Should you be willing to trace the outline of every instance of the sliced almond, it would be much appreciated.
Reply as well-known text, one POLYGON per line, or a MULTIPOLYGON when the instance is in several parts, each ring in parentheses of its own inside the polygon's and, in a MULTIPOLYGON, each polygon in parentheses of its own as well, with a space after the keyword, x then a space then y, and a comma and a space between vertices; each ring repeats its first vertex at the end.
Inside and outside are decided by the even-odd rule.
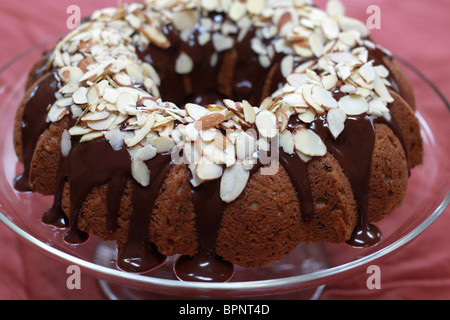
POLYGON ((220 131, 215 128, 211 128, 204 130, 200 130, 199 133, 201 137, 202 140, 208 142, 213 141, 218 133, 220 133, 220 131))
POLYGON ((185 128, 181 131, 188 141, 196 141, 199 136, 199 130, 196 129, 194 125, 194 123, 190 123, 184 127, 185 128))
POLYGON ((283 101, 292 107, 308 107, 308 105, 303 97, 303 95, 296 93, 291 93, 284 96, 283 97, 283 101))
POLYGON ((225 148, 223 149, 217 146, 217 144, 213 143, 202 143, 202 150, 201 150, 203 157, 204 157, 216 164, 224 164, 226 155, 225 154, 225 148))
POLYGON ((92 132, 92 129, 90 128, 82 127, 78 125, 74 125, 76 126, 71 127, 68 131, 71 136, 79 136, 92 132))
POLYGON ((338 106, 338 104, 336 100, 333 96, 331 92, 326 90, 320 86, 314 86, 312 89, 312 99, 319 105, 323 108, 327 110, 335 108, 339 107, 338 106))
POLYGON ((196 175, 199 178, 204 181, 206 181, 213 180, 219 178, 222 174, 223 171, 222 166, 215 163, 205 157, 202 157, 198 162, 195 169, 196 175))
POLYGON ((294 141, 294 137, 292 133, 288 130, 285 130, 280 133, 280 145, 286 153, 291 154, 294 152, 295 146, 294 141))
POLYGON ((119 92, 116 90, 112 88, 106 88, 103 97, 103 99, 110 103, 115 104, 119 95, 119 92))
POLYGON ((368 105, 367 100, 363 97, 359 95, 353 94, 355 95, 348 95, 341 98, 338 103, 340 108, 348 115, 358 115, 368 111, 368 105))
POLYGON ((132 147, 136 145, 141 142, 150 131, 154 123, 154 117, 149 117, 149 118, 143 127, 137 130, 135 130, 135 134, 133 138, 131 140, 127 141, 126 142, 126 143, 128 147, 132 147))
POLYGON ((215 49, 218 52, 224 51, 230 49, 234 46, 234 40, 232 37, 223 35, 220 33, 214 33, 212 37, 212 41, 215 49))
POLYGON ((105 139, 109 142, 111 146, 114 150, 118 150, 122 147, 124 142, 123 139, 123 134, 120 129, 119 127, 116 127, 112 129, 104 132, 105 139))
POLYGON ((135 107, 137 102, 137 98, 130 93, 125 91, 121 93, 117 96, 116 103, 117 108, 120 113, 127 114, 127 109, 130 107, 135 107))
POLYGON ((252 124, 255 122, 256 116, 255 111, 248 101, 244 100, 243 99, 242 103, 245 121, 251 124, 252 124))
POLYGON ((344 16, 345 14, 345 8, 341 1, 339 0, 329 0, 327 3, 326 8, 326 12, 331 16, 344 16))
POLYGON ((109 117, 110 113, 107 111, 104 111, 100 112, 88 112, 81 117, 81 120, 86 121, 96 121, 103 120, 109 117))
POLYGON ((183 149, 183 158, 186 164, 197 164, 201 158, 201 154, 196 146, 192 142, 188 142, 184 144, 183 149))
POLYGON ((178 57, 176 61, 175 62, 175 72, 179 74, 188 74, 193 70, 194 64, 192 58, 188 55, 186 53, 182 52, 178 57))
POLYGON ((245 170, 243 164, 237 163, 232 166, 226 168, 223 173, 220 184, 220 197, 224 202, 229 203, 235 200, 242 192, 246 186, 250 174, 248 170, 245 170))
POLYGON ((164 34, 154 27, 149 25, 147 25, 143 27, 142 26, 141 30, 144 35, 150 42, 163 49, 166 49, 170 47, 170 43, 168 39, 164 36, 164 34))
POLYGON ((61 108, 63 108, 71 106, 73 102, 72 98, 62 98, 64 99, 60 99, 55 102, 55 105, 61 108))
POLYGON ((220 149, 225 150, 227 146, 227 139, 222 133, 218 132, 215 136, 213 142, 214 140, 214 144, 220 149))
POLYGON ((302 94, 304 99, 310 107, 311 106, 318 114, 322 114, 325 112, 324 108, 315 101, 313 97, 313 91, 314 85, 306 85, 302 87, 302 94))
POLYGON ((249 13, 256 15, 262 14, 264 10, 266 5, 266 1, 264 0, 247 0, 246 6, 249 13))
POLYGON ((246 8, 245 4, 242 3, 238 1, 234 1, 236 2, 233 2, 228 13, 230 18, 235 21, 237 21, 241 19, 247 12, 247 8, 246 8))
POLYGON ((255 123, 257 127, 260 134, 264 137, 271 138, 275 136, 277 134, 278 130, 278 125, 277 118, 273 112, 266 110, 259 112, 256 116, 255 123))
POLYGON ((370 34, 369 30, 366 25, 362 22, 356 19, 350 17, 344 16, 339 16, 338 21, 340 27, 343 31, 354 30, 358 31, 361 35, 362 37, 366 37, 370 34))
POLYGON ((67 66, 58 70, 58 73, 62 81, 66 84, 73 84, 77 85, 79 83, 79 79, 83 76, 84 73, 80 68, 71 66, 67 66))
POLYGON ((309 129, 301 128, 295 132, 294 137, 295 148, 301 152, 307 155, 312 156, 321 156, 325 155, 327 150, 325 145, 321 139, 316 133, 309 129))
POLYGON ((91 64, 95 63, 95 61, 92 57, 88 57, 83 59, 78 63, 78 67, 84 72, 87 72, 88 68, 91 64))
POLYGON ((286 80, 292 86, 296 88, 298 88, 304 85, 308 82, 308 76, 304 73, 293 73, 289 75, 286 80))
POLYGON ((333 18, 327 17, 322 22, 322 28, 323 32, 328 39, 331 40, 338 38, 340 31, 338 23, 333 18))
POLYGON ((194 127, 198 130, 204 130, 218 126, 221 123, 225 120, 225 116, 221 113, 217 112, 213 112, 203 116, 194 123, 194 127))
POLYGON ((236 102, 230 99, 224 99, 223 101, 225 105, 225 107, 235 114, 240 117, 243 117, 243 114, 240 109, 239 111, 238 105, 236 102))
POLYGON ((197 120, 198 120, 209 113, 208 109, 205 108, 197 104, 189 103, 188 102, 185 106, 185 109, 187 113, 192 119, 197 120))
POLYGON ((349 31, 341 32, 339 35, 339 41, 340 41, 349 47, 353 47, 357 44, 360 39, 360 33, 354 30, 347 30, 349 31))
POLYGON ((61 152, 64 157, 68 156, 70 152, 72 146, 71 141, 71 136, 67 130, 65 130, 62 132, 61 139, 61 152))
POLYGON ((144 162, 144 161, 139 158, 137 158, 132 160, 131 169, 133 178, 140 184, 145 187, 149 185, 150 183, 150 172, 147 166, 144 162))
POLYGON ((85 87, 80 87, 77 91, 76 90, 72 96, 72 99, 74 103, 80 105, 87 104, 88 102, 87 97, 87 93, 88 89, 85 87))
POLYGON ((174 148, 175 144, 175 142, 170 138, 165 136, 161 136, 156 139, 155 139, 153 143, 158 153, 162 153, 169 152, 174 148))
POLYGON ((375 80, 376 73, 371 63, 366 63, 363 65, 358 69, 359 73, 364 80, 368 83, 370 83, 375 80))
POLYGON ((373 98, 369 103, 369 108, 368 112, 373 115, 376 116, 383 116, 383 114, 388 113, 389 113, 389 109, 387 107, 387 102, 380 98, 373 98))
POLYGON ((235 143, 236 153, 237 159, 242 160, 251 157, 256 150, 256 139, 252 136, 246 132, 242 131, 238 136, 235 143))
POLYGON ((86 95, 87 101, 89 105, 94 106, 98 104, 99 102, 99 90, 97 84, 95 84, 89 88, 86 95))
POLYGON ((113 80, 120 86, 125 86, 129 87, 133 85, 133 81, 130 76, 123 72, 120 72, 113 75, 113 80))
POLYGON ((327 124, 328 128, 335 139, 339 136, 339 135, 344 129, 344 124, 347 116, 343 110, 339 108, 334 109, 330 110, 327 114, 327 124))
POLYGON ((191 30, 195 25, 198 20, 198 17, 199 13, 195 10, 183 10, 175 12, 174 11, 172 21, 175 27, 179 30, 191 30))
POLYGON ((281 72, 283 77, 286 78, 292 73, 294 65, 294 59, 292 55, 286 55, 282 60, 280 66, 281 72))
POLYGON ((384 83, 381 79, 380 77, 376 76, 374 80, 374 88, 379 97, 390 103, 394 101, 394 100, 389 92, 389 91, 384 83))
POLYGON ((103 133, 99 131, 94 131, 96 132, 92 132, 85 134, 80 138, 80 142, 86 142, 96 140, 104 137, 103 133))
POLYGON ((100 131, 109 130, 114 124, 116 120, 117 116, 113 114, 110 114, 107 118, 94 121, 87 121, 87 126, 95 130, 100 131))
POLYGON ((324 48, 322 41, 316 33, 314 33, 308 38, 310 48, 313 53, 316 57, 318 57, 322 56, 324 48))
POLYGON ((312 110, 309 108, 305 111, 303 112, 298 114, 298 118, 303 122, 305 123, 309 123, 313 122, 317 114, 312 110))
POLYGON ((312 159, 312 156, 307 155, 303 153, 298 150, 295 150, 295 152, 302 161, 307 163, 308 162, 312 159))

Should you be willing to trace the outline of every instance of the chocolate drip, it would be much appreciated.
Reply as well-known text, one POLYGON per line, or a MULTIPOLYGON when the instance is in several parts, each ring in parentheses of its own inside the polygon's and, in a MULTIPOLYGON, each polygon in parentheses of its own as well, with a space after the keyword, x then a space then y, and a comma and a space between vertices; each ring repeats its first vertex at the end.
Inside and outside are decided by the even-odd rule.
POLYGON ((319 117, 311 124, 310 128, 319 135, 326 146, 328 150, 339 163, 349 181, 356 200, 358 211, 358 223, 348 243, 354 246, 361 247, 372 246, 379 242, 381 238, 381 234, 376 226, 369 224, 367 216, 368 206, 369 183, 371 171, 371 163, 373 150, 375 143, 375 131, 372 116, 364 115, 350 116, 346 120, 344 129, 336 140, 329 131, 324 116, 319 117))
MULTIPOLYGON (((70 193, 69 216, 69 230, 64 236, 65 241, 73 244, 82 242, 88 239, 86 235, 78 229, 78 217, 80 208, 82 203, 93 189, 104 184, 108 184, 108 200, 115 197, 120 199, 121 195, 118 191, 123 191, 123 181, 131 175, 131 166, 130 157, 125 147, 115 152, 106 140, 101 139, 85 143, 80 143, 74 140, 71 152, 67 157, 62 157, 57 174, 56 196, 52 207, 45 217, 45 222, 50 222, 59 220, 64 213, 62 209, 62 199, 65 183, 69 182, 70 193)), ((115 210, 113 213, 108 213, 108 228, 113 224, 111 217, 115 215, 115 210)), ((108 209, 110 209, 110 201, 108 201, 108 209)))
MULTIPOLYGON (((104 138, 86 143, 73 142, 71 153, 66 157, 62 157, 58 170, 57 179, 57 190, 52 208, 43 215, 43 222, 63 226, 61 222, 65 216, 62 206, 62 199, 66 182, 69 183, 70 190, 69 219, 69 229, 64 236, 64 240, 71 244, 78 244, 87 240, 87 233, 78 229, 78 219, 82 203, 94 188, 107 184, 107 211, 106 224, 109 232, 114 232, 117 227, 120 204, 127 182, 132 179, 130 155, 125 147, 115 151, 104 138)), ((150 170, 151 182, 148 187, 142 187, 133 180, 133 211, 130 220, 127 243, 119 252, 118 266, 122 269, 133 272, 144 272, 158 266, 164 262, 166 257, 159 253, 149 242, 149 223, 150 215, 161 187, 170 169, 170 154, 159 154, 154 158, 146 162, 150 170)))
POLYGON ((220 179, 210 181, 206 182, 192 189, 191 193, 196 217, 196 226, 198 242, 198 252, 194 257, 182 256, 175 263, 174 270, 178 278, 185 281, 200 281, 223 282, 228 280, 234 274, 234 266, 229 262, 216 255, 216 241, 221 222, 226 205, 221 199, 220 194, 220 179))
POLYGON ((314 214, 314 203, 311 188, 310 181, 308 177, 307 168, 307 164, 295 153, 290 155, 286 153, 280 148, 280 162, 283 166, 290 178, 295 188, 298 199, 300 206, 300 210, 303 221, 308 221, 312 219, 314 214))
POLYGON ((22 118, 21 127, 24 172, 15 178, 14 185, 15 189, 19 191, 31 191, 29 180, 30 167, 35 147, 40 136, 47 128, 48 124, 46 120, 47 116, 47 108, 56 101, 55 94, 60 88, 60 82, 58 81, 53 73, 47 73, 39 79, 26 95, 26 101, 23 101, 25 104, 22 118))
POLYGON ((133 193, 132 197, 133 209, 133 213, 131 217, 127 240, 123 248, 119 249, 118 260, 117 264, 119 268, 125 271, 142 273, 153 269, 164 263, 167 257, 159 253, 154 245, 150 243, 149 232, 150 216, 155 207, 155 203, 161 188, 171 168, 171 156, 169 152, 165 154, 159 154, 154 158, 146 162, 150 172, 150 183, 148 187, 144 187, 133 181, 133 193))

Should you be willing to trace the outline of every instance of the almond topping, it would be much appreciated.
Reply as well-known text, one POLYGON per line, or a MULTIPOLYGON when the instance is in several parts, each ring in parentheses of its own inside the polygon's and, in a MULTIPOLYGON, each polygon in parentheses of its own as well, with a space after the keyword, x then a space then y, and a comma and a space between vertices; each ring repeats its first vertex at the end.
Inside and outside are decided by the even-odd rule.
POLYGON ((194 127, 198 130, 205 130, 210 128, 215 127, 221 123, 225 120, 225 116, 221 113, 217 112, 213 112, 206 115, 202 117, 194 123, 194 127))
POLYGON ((272 138, 276 135, 278 131, 278 127, 277 118, 274 113, 271 112, 271 111, 266 110, 259 112, 256 116, 255 123, 261 135, 264 137, 272 138))
POLYGON ((245 187, 247 183, 250 174, 248 170, 245 170, 243 165, 236 162, 233 166, 227 167, 223 173, 221 180, 220 187, 220 196, 223 201, 228 203, 233 201, 241 194, 245 187))
POLYGON ((354 94, 356 95, 348 95, 341 98, 338 103, 340 108, 348 115, 358 115, 368 111, 368 104, 365 98, 359 95, 354 94))
POLYGON ((132 160, 131 168, 132 170, 132 175, 135 180, 140 184, 145 187, 149 185, 150 181, 150 172, 147 166, 144 162, 144 161, 139 158, 132 160))
POLYGON ((295 132, 294 137, 295 148, 299 151, 307 155, 312 156, 321 156, 325 155, 327 150, 325 145, 322 141, 320 137, 310 129, 301 128, 295 132))

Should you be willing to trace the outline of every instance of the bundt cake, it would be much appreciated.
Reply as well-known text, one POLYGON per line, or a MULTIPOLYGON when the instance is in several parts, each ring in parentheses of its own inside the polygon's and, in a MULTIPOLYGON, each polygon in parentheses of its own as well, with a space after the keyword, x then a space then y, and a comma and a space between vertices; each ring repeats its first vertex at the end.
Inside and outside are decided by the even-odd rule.
POLYGON ((350 244, 359 247, 375 245, 381 238, 381 231, 373 224, 401 205, 406 191, 410 169, 422 162, 422 143, 411 86, 390 53, 373 42, 365 24, 346 16, 340 1, 330 0, 324 10, 305 0, 207 0, 150 0, 97 11, 61 40, 36 63, 27 80, 25 96, 17 112, 14 137, 17 156, 24 165, 24 172, 15 179, 16 190, 54 195, 54 204, 43 216, 43 222, 68 229, 63 239, 69 243, 81 243, 91 235, 118 242, 118 268, 132 272, 145 272, 162 264, 168 255, 179 255, 173 269, 180 280, 225 281, 233 274, 233 266, 258 267, 279 259, 300 244, 321 241, 350 244))

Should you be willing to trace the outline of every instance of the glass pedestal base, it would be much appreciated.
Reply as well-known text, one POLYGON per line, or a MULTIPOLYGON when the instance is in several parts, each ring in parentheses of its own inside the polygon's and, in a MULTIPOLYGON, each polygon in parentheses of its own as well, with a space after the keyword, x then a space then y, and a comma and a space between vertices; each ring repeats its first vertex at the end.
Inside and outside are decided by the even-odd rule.
MULTIPOLYGON (((320 243, 307 245, 302 244, 278 262, 273 262, 262 268, 247 268, 237 267, 234 276, 229 282, 239 282, 265 280, 275 279, 309 273, 325 269, 329 267, 327 256, 324 246, 320 243)), ((108 299, 115 300, 173 300, 224 299, 224 296, 217 296, 217 292, 189 292, 183 291, 176 293, 171 290, 148 290, 144 288, 131 287, 117 282, 102 279, 98 279, 99 286, 108 299)), ((325 286, 321 285, 309 288, 296 289, 282 288, 268 292, 264 290, 248 292, 244 283, 241 291, 236 289, 232 295, 225 299, 278 300, 318 300, 325 286)), ((110 268, 117 269, 116 262, 117 250, 114 242, 100 242, 95 250, 94 263, 110 268)), ((153 277, 175 280, 173 273, 173 266, 176 256, 168 258, 164 265, 146 275, 153 277)))

